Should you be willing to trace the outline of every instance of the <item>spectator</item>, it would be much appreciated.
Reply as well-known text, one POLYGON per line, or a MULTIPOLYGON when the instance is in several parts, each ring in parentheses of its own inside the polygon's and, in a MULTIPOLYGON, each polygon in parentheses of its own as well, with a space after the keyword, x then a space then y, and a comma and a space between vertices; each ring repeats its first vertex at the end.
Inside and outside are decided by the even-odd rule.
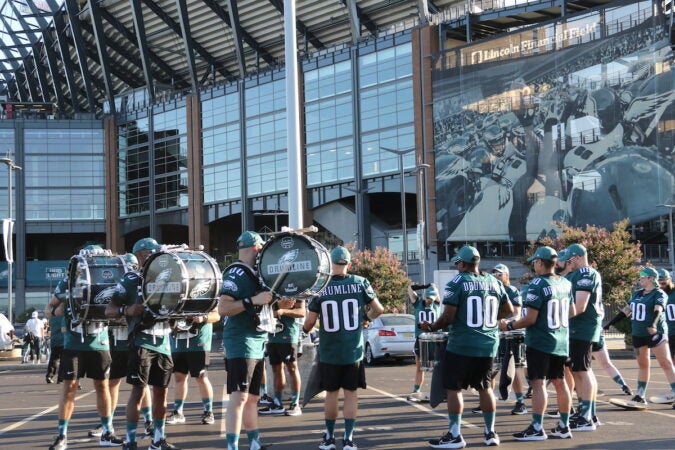
MULTIPOLYGON (((39 319, 37 311, 32 311, 31 318, 26 323, 24 329, 25 336, 29 336, 24 338, 24 342, 28 341, 30 348, 30 360, 35 364, 40 363, 41 357, 41 341, 44 336, 44 324, 43 320, 39 319)), ((26 355, 23 360, 27 362, 26 355)))

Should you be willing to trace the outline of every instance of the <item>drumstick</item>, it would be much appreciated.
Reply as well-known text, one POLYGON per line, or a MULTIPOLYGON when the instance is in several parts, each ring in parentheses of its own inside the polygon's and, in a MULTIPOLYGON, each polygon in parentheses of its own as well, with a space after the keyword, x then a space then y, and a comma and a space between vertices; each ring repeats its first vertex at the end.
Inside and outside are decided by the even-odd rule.
POLYGON ((304 228, 292 229, 288 227, 284 226, 282 227, 281 231, 268 233, 270 235, 274 235, 282 233, 291 232, 299 233, 318 232, 318 228, 317 227, 312 225, 312 226, 304 228))

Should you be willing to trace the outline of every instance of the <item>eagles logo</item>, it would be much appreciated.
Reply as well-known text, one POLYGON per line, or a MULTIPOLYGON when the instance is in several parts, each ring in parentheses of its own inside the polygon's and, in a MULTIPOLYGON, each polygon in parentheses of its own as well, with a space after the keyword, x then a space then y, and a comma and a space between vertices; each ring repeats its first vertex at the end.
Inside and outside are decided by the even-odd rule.
POLYGON ((163 270, 159 273, 154 281, 157 283, 165 282, 169 280, 171 276, 172 270, 173 269, 169 268, 163 270))
POLYGON ((230 292, 234 293, 238 291, 238 287, 233 281, 229 280, 223 280, 222 289, 226 292, 230 292))
POLYGON ((111 303, 110 302, 110 301, 116 289, 115 285, 114 287, 109 287, 103 290, 97 294, 93 300, 93 303, 98 305, 111 303))
POLYGON ((203 297, 207 293, 208 293, 211 288, 211 284, 212 284, 210 280, 203 280, 196 285, 190 292, 189 297, 192 298, 199 298, 203 297))
POLYGON ((294 249, 285 253, 279 258, 277 262, 280 266, 294 262, 297 258, 299 251, 298 249, 294 249))
POLYGON ((593 284, 593 280, 584 278, 577 281, 577 285, 581 287, 587 287, 592 285, 593 284))

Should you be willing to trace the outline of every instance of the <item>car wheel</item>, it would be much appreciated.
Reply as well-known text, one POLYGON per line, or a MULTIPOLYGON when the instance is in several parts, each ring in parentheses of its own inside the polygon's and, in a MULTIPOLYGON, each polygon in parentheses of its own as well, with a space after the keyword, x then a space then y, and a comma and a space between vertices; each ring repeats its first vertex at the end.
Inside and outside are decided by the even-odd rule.
POLYGON ((366 364, 369 365, 373 365, 375 361, 370 344, 366 344, 365 352, 365 356, 366 364))

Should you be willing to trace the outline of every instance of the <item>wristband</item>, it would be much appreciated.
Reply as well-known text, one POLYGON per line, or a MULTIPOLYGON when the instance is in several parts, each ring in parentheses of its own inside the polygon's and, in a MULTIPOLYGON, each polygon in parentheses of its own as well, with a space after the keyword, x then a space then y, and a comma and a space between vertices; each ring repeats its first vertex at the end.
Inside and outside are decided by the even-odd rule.
POLYGON ((254 310, 253 309, 253 304, 251 298, 247 297, 242 299, 243 307, 244 305, 245 310, 250 311, 254 310))
POLYGON ((56 308, 57 310, 58 306, 53 306, 51 310, 51 315, 54 316, 56 315, 56 308))
POLYGON ((118 310, 118 313, 122 316, 126 315, 125 314, 125 306, 120 306, 118 310))
POLYGON ((514 329, 513 322, 508 322, 506 328, 508 329, 506 330, 513 331, 514 329))

